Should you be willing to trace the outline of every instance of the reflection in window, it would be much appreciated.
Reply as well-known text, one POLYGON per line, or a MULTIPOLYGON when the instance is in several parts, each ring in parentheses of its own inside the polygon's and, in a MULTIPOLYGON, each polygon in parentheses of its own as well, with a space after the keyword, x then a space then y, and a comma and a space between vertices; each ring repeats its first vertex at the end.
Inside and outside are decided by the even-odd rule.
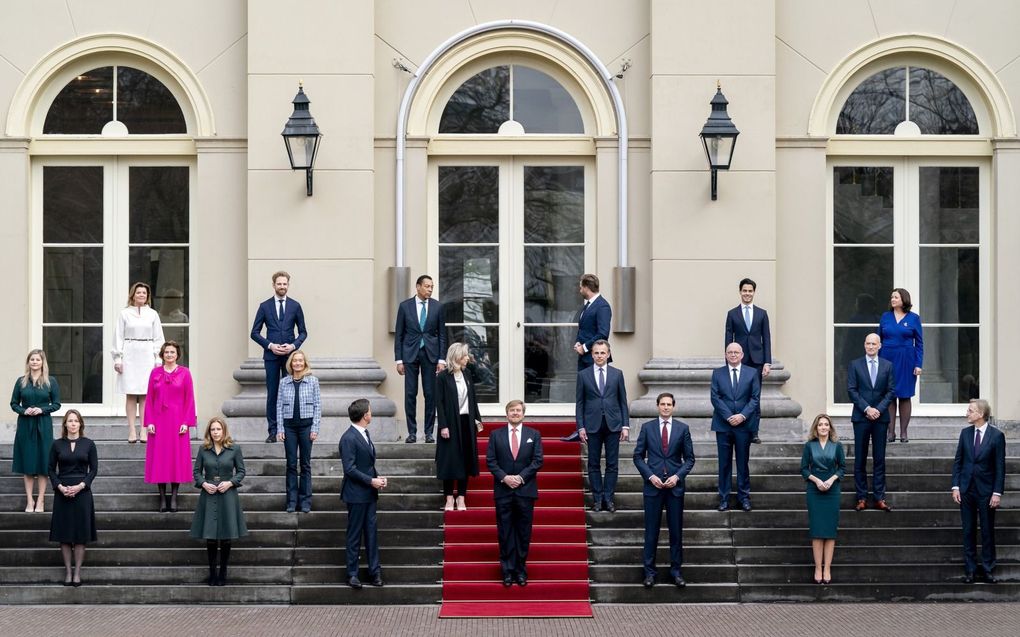
POLYGON ((557 133, 562 134, 584 134, 583 121, 575 101, 562 85, 546 73, 520 65, 503 65, 489 68, 471 77, 458 88, 445 106, 439 125, 439 133, 482 134, 496 134, 504 122, 511 120, 521 124, 527 134, 557 133))
POLYGON ((50 106, 43 127, 43 134, 71 134, 100 135, 108 122, 118 121, 124 125, 130 134, 169 134, 186 133, 186 123, 180 106, 167 87, 156 78, 142 71, 129 67, 116 66, 93 69, 75 77, 59 93, 50 106))
POLYGON ((918 67, 897 67, 878 72, 861 82, 846 100, 838 117, 836 134, 859 134, 892 135, 901 122, 908 121, 915 123, 922 134, 958 135, 979 133, 976 115, 967 97, 951 80, 932 70, 918 67))

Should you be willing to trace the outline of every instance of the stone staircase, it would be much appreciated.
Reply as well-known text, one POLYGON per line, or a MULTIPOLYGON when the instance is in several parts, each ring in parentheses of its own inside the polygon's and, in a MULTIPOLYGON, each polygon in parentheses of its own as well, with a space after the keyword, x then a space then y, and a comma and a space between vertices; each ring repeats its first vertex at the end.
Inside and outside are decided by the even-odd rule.
MULTIPOLYGON (((211 588, 201 583, 206 575, 204 544, 187 536, 197 492, 190 484, 181 486, 180 512, 159 514, 155 488, 142 482, 144 446, 125 444, 123 421, 90 419, 86 431, 98 444, 101 471, 94 484, 99 540, 87 550, 82 588, 61 587, 63 569, 57 545, 48 542, 49 514, 25 514, 21 476, 0 475, 0 604, 94 603, 109 604, 430 604, 441 601, 443 522, 439 482, 433 478, 434 445, 377 442, 379 472, 392 478, 379 503, 380 544, 385 588, 354 591, 344 584, 344 533, 347 512, 338 495, 342 473, 335 440, 316 443, 312 465, 316 493, 311 514, 285 514, 283 445, 242 441, 248 472, 241 496, 251 534, 233 545, 229 586, 211 588)), ((887 465, 891 513, 852 511, 852 478, 848 473, 833 573, 835 583, 824 587, 813 584, 803 484, 799 474, 800 442, 770 442, 753 446, 751 459, 753 512, 716 512, 716 446, 699 430, 695 444, 697 464, 686 486, 684 590, 660 583, 651 593, 641 586, 642 504, 640 478, 631 461, 633 443, 622 444, 617 514, 587 512, 591 592, 593 602, 675 602, 977 600, 1020 600, 1020 454, 1015 430, 1008 429, 1007 494, 998 515, 999 585, 963 585, 958 511, 948 492, 955 442, 917 437, 910 444, 890 444, 887 465)), ((0 444, 0 467, 10 468, 11 444, 0 444)), ((664 532, 658 562, 669 564, 664 532)), ((844 439, 852 468, 852 441, 844 439)), ((490 478, 484 471, 477 485, 488 485, 490 478)))

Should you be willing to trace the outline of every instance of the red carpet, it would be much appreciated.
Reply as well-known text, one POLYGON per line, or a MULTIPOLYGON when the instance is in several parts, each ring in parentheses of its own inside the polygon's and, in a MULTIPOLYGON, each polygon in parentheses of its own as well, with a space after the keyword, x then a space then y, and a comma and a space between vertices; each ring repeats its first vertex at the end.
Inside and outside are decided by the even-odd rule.
POLYGON ((535 506, 533 533, 528 560, 529 585, 504 588, 501 582, 491 476, 486 469, 485 456, 489 431, 506 423, 487 423, 478 443, 480 476, 470 482, 466 503, 469 511, 445 512, 443 603, 438 617, 591 617, 585 513, 584 509, 582 467, 578 443, 564 443, 558 439, 574 430, 574 423, 531 423, 527 425, 541 431, 545 464, 537 476, 540 494, 535 506))

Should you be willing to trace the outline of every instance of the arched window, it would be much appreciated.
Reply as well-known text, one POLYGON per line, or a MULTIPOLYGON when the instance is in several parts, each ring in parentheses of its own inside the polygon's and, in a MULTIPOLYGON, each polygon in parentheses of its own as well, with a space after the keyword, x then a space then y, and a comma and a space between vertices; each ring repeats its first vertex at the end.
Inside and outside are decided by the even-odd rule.
POLYGON ((439 125, 439 133, 470 134, 488 134, 502 132, 512 134, 584 134, 584 126, 580 111, 570 93, 556 80, 542 71, 524 65, 514 64, 490 67, 476 74, 459 86, 446 104, 439 125))
POLYGON ((187 132, 184 115, 174 96, 164 84, 148 73, 128 66, 105 66, 87 71, 76 76, 66 84, 53 101, 47 113, 42 134, 81 134, 88 135, 111 134, 182 134, 187 132))
POLYGON ((909 66, 900 66, 879 71, 867 78, 857 86, 844 103, 838 118, 836 134, 905 135, 979 135, 978 121, 970 102, 962 90, 946 77, 931 69, 909 66))

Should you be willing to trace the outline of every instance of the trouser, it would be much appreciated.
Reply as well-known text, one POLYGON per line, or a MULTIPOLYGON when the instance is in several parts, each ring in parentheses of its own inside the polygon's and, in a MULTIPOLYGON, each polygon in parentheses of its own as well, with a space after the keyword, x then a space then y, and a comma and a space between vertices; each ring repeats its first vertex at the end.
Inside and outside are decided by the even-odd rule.
POLYGON ((534 499, 512 495, 512 496, 496 499, 495 504, 501 569, 504 576, 527 575, 526 563, 532 532, 534 499))
POLYGON ((654 496, 644 495, 644 514, 645 530, 643 556, 645 576, 656 577, 656 555, 661 524, 662 512, 665 508, 668 528, 670 553, 670 573, 674 578, 681 575, 682 559, 682 540, 684 495, 674 496, 670 489, 661 489, 654 496))
POLYGON ((312 449, 311 432, 312 418, 302 419, 285 419, 283 424, 285 436, 284 443, 286 455, 286 486, 287 490, 286 507, 310 508, 312 495, 311 470, 310 466, 312 449), (298 470, 300 460, 300 477, 298 470))
POLYGON ((607 504, 614 499, 618 475, 619 448, 621 431, 611 432, 604 418, 598 432, 587 433, 588 458, 587 467, 594 503, 603 502, 607 504), (604 476, 601 471, 601 459, 603 446, 605 450, 606 466, 604 476))
POLYGON ((268 360, 264 360, 264 365, 267 391, 266 410, 267 428, 269 436, 276 436, 278 432, 277 411, 278 396, 280 379, 285 375, 285 369, 286 357, 275 356, 268 360))
POLYGON ((966 493, 961 493, 961 502, 960 506, 963 534, 963 550, 966 573, 973 573, 978 570, 976 538, 977 534, 977 526, 980 522, 981 546, 981 566, 986 573, 991 574, 996 565, 996 554, 994 524, 996 510, 990 507, 990 495, 981 495, 971 486, 966 493))
POLYGON ((405 412, 408 434, 417 436, 417 421, 416 417, 418 386, 418 377, 421 376, 421 384, 425 402, 424 421, 424 431, 426 436, 433 436, 434 424, 436 414, 435 397, 435 386, 436 364, 429 361, 424 348, 420 348, 416 359, 412 361, 404 361, 405 405, 405 412))
POLYGON ((857 500, 866 500, 868 495, 866 466, 869 449, 869 444, 873 444, 873 465, 872 490, 876 501, 884 500, 886 488, 885 461, 887 438, 887 423, 874 421, 853 422, 855 439, 854 480, 857 500))
POLYGON ((468 478, 466 478, 453 480, 454 479, 447 480, 443 479, 443 491, 445 496, 454 496, 454 488, 456 484, 456 494, 462 497, 466 497, 468 486, 468 478))
POLYGON ((717 449, 719 469, 718 480, 718 489, 720 502, 727 502, 731 491, 733 462, 734 455, 736 459, 737 489, 738 500, 743 504, 750 500, 749 456, 752 432, 744 427, 733 427, 726 431, 716 433, 717 449))
POLYGON ((370 576, 375 577, 381 575, 376 516, 377 503, 373 501, 368 503, 347 503, 348 519, 346 539, 346 561, 348 578, 358 576, 358 559, 362 543, 364 543, 366 551, 370 576))

